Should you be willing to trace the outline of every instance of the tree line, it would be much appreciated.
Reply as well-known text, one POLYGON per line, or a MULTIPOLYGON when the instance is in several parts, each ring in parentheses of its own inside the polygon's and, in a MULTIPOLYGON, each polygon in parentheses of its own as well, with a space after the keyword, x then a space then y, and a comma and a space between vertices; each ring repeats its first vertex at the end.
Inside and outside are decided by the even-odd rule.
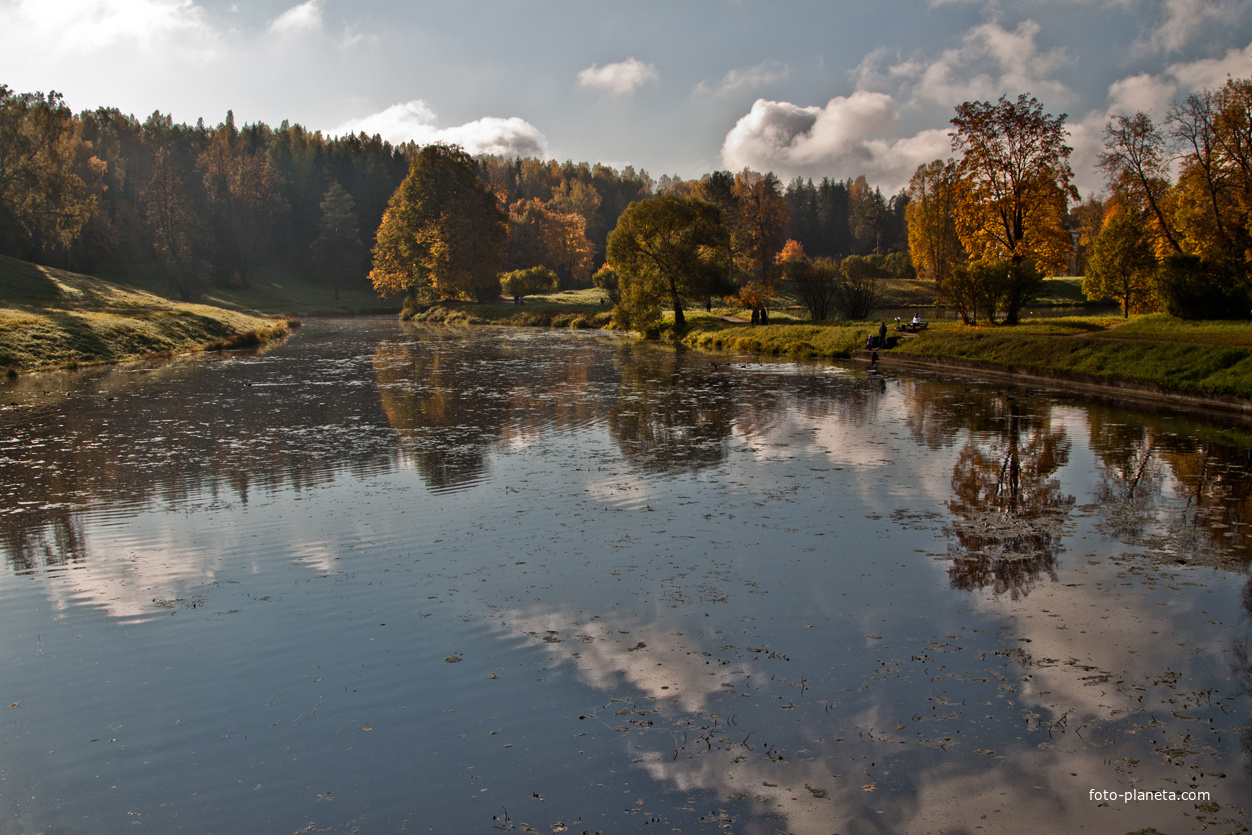
MULTIPOLYGON (((211 286, 248 286, 262 266, 298 271, 335 287, 362 282, 377 262, 383 216, 425 149, 411 143, 395 145, 364 134, 330 137, 289 123, 237 125, 231 113, 217 126, 180 124, 158 111, 141 121, 110 107, 74 114, 58 93, 18 93, 0 84, 0 253, 86 272, 121 271, 136 265, 155 265, 174 296, 193 300, 211 286)), ((663 195, 686 198, 698 193, 728 211, 744 200, 756 201, 759 216, 754 255, 733 250, 751 237, 739 221, 724 278, 748 278, 773 282, 781 272, 766 261, 790 238, 814 256, 838 260, 853 254, 874 259, 878 271, 908 272, 903 193, 886 199, 864 179, 792 181, 785 189, 771 174, 717 172, 689 181, 597 164, 482 156, 470 159, 477 178, 508 220, 502 272, 516 273, 541 267, 555 275, 559 288, 586 286, 607 261, 609 236, 630 204, 663 195), (733 193, 737 181, 753 180, 753 195, 733 193)), ((494 278, 475 288, 457 287, 455 293, 473 296, 498 292, 494 278)))
POLYGON ((906 215, 911 256, 918 274, 935 282, 940 297, 967 321, 1016 321, 1022 306, 1037 292, 1047 271, 1058 272, 1070 261, 1084 277, 1083 290, 1088 299, 1114 298, 1125 314, 1163 310, 1181 318, 1247 318, 1252 307, 1252 79, 1230 79, 1218 91, 1202 90, 1173 105, 1161 124, 1144 112, 1109 119, 1100 162, 1109 192, 1079 202, 1068 160, 1071 149, 1064 144, 1064 115, 1052 116, 1032 97, 962 104, 953 120, 953 149, 961 156, 920 166, 911 180, 906 215))

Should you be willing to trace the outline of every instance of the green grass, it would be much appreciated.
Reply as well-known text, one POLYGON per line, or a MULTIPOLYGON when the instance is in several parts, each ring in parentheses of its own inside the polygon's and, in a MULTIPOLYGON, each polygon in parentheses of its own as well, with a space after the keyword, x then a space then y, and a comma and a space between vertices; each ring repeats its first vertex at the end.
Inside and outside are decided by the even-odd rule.
POLYGON ((415 321, 434 322, 450 324, 487 324, 536 327, 603 328, 608 325, 611 307, 601 290, 583 289, 527 297, 520 306, 504 300, 482 303, 441 302, 415 317, 415 321))
POLYGON ((1153 385, 1172 391, 1252 397, 1252 347, 1186 338, 1197 335, 1214 339, 1226 331, 1216 322, 1212 331, 1205 328, 1176 328, 1171 321, 1155 320, 1141 325, 1134 340, 1121 336, 1126 325, 1109 330, 1092 331, 1092 336, 1072 338, 1017 328, 950 328, 927 331, 895 348, 900 354, 964 360, 1039 372, 1058 372, 1153 385))
POLYGON ((1236 321, 1190 321, 1177 319, 1162 313, 1133 317, 1128 320, 1117 318, 1110 321, 1114 328, 1100 334, 1101 338, 1130 340, 1175 341, 1197 344, 1220 345, 1238 347, 1252 347, 1252 323, 1236 321))
POLYGON ((710 350, 809 357, 848 358, 853 350, 864 347, 867 335, 877 331, 877 323, 773 323, 763 326, 732 323, 715 316, 695 315, 687 317, 687 328, 680 334, 675 336, 672 320, 668 320, 662 330, 662 336, 676 338, 689 347, 710 350))
POLYGON ((142 291, 126 288, 103 280, 0 256, 0 368, 17 372, 131 360, 145 357, 255 345, 286 334, 291 323, 211 306, 176 303, 142 291))

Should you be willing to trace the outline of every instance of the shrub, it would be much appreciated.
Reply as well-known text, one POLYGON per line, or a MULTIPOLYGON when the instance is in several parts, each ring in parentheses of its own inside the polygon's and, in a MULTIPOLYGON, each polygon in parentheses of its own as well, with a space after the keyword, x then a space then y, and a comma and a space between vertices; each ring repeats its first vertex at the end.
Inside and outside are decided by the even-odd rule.
POLYGON ((1158 290, 1166 310, 1170 315, 1183 319, 1245 319, 1249 317, 1251 297, 1246 266, 1235 261, 1211 261, 1192 255, 1180 254, 1167 257, 1162 263, 1158 277, 1158 290))

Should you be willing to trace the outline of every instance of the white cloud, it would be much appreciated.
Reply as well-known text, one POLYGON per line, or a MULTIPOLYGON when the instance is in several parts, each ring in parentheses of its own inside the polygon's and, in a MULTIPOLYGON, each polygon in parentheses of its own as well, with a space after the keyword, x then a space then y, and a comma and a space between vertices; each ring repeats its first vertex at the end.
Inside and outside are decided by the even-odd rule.
MULTIPOLYGON (((1010 31, 995 23, 980 24, 966 33, 960 46, 945 50, 935 60, 912 59, 890 68, 888 77, 912 78, 912 96, 916 100, 952 105, 975 99, 994 99, 1003 94, 1031 93, 1050 104, 1064 104, 1074 96, 1064 85, 1050 78, 1054 72, 1069 63, 1070 57, 1062 50, 1042 51, 1035 41, 1041 27, 1028 19, 1010 31)), ((862 77, 873 77, 862 67, 862 77)))
POLYGON ((1247 78, 1252 75, 1252 42, 1246 47, 1229 49, 1225 55, 1218 58, 1203 59, 1187 63, 1178 63, 1168 66, 1167 73, 1171 76, 1187 91, 1197 91, 1203 89, 1216 89, 1224 85, 1228 75, 1234 78, 1247 78))
POLYGON ((0 50, 12 56, 37 48, 43 52, 74 55, 84 52, 97 52, 138 47, 144 50, 164 47, 172 41, 199 51, 211 48, 217 37, 205 21, 203 10, 190 0, 22 0, 0 6, 0 50))
POLYGON ((321 0, 306 0, 308 1, 288 9, 268 24, 270 32, 277 34, 289 34, 308 31, 314 32, 322 30, 321 0))
POLYGON ((396 144, 412 141, 422 145, 440 143, 461 145, 469 154, 492 154, 543 158, 547 153, 545 136, 536 128, 521 118, 485 117, 462 125, 446 128, 437 127, 437 114, 422 99, 394 105, 376 114, 347 122, 334 129, 332 133, 338 135, 363 132, 369 135, 379 134, 386 140, 396 144))
POLYGON ((699 94, 728 95, 756 89, 787 79, 791 72, 786 65, 774 60, 769 60, 752 67, 731 69, 717 85, 711 86, 702 81, 697 86, 695 91, 699 94))
POLYGON ((825 107, 807 106, 759 99, 726 136, 722 151, 723 164, 732 171, 747 168, 772 171, 781 177, 834 175, 839 177, 865 175, 868 180, 891 192, 905 185, 919 164, 948 155, 951 144, 946 130, 924 130, 913 136, 896 139, 880 138, 896 125, 899 105, 887 94, 859 91, 850 96, 831 99, 825 107))
POLYGON ((654 64, 646 64, 633 57, 623 61, 603 66, 595 65, 581 71, 577 77, 580 86, 620 95, 632 93, 642 85, 659 80, 659 74, 654 64))
POLYGON ((1163 0, 1162 20, 1146 41, 1146 47, 1151 50, 1168 53, 1177 52, 1189 44, 1200 34, 1200 30, 1209 23, 1233 20, 1238 10, 1238 4, 1227 0, 1163 0))
POLYGON ((1159 114, 1167 108, 1177 92, 1177 85, 1169 80, 1143 73, 1115 81, 1109 88, 1109 114, 1130 115, 1140 111, 1159 114))

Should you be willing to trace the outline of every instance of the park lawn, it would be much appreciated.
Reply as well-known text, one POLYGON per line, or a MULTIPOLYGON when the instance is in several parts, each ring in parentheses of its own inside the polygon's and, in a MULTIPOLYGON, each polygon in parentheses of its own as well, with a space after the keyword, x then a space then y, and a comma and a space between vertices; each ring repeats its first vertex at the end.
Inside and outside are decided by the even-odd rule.
POLYGON ((8 369, 11 373, 140 359, 146 357, 260 344, 287 334, 292 322, 204 305, 179 303, 92 277, 41 266, 0 255, 0 369, 8 369))
POLYGON ((1252 348, 1252 325, 1245 321, 1192 321, 1177 319, 1161 313, 1131 317, 1127 320, 1117 318, 1110 321, 1113 327, 1101 333, 1100 338, 1112 339, 1185 342, 1195 344, 1220 345, 1252 348))

